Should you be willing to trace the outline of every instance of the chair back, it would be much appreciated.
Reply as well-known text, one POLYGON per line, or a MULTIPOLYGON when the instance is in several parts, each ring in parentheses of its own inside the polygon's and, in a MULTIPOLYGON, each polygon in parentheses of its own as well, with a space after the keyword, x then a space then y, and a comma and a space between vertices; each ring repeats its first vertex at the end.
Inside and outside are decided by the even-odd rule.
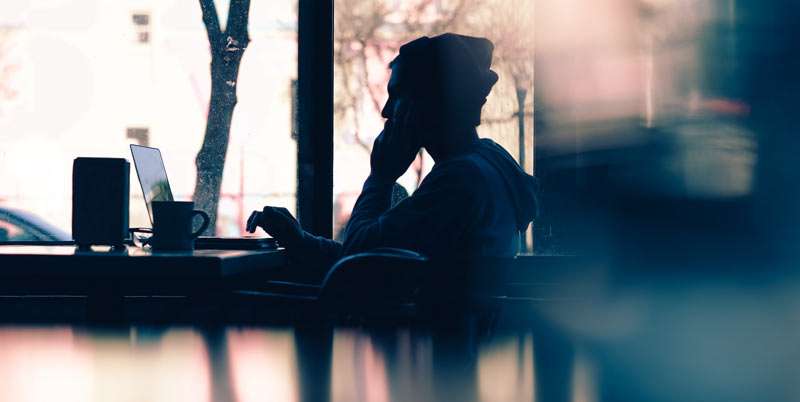
POLYGON ((505 294, 508 283, 507 279, 515 258, 478 258, 470 259, 448 258, 429 258, 408 250, 383 248, 346 257, 335 264, 323 281, 320 302, 329 310, 351 314, 390 316, 400 314, 410 314, 437 320, 442 318, 467 314, 490 307, 496 298, 505 294))
POLYGON ((330 270, 323 281, 319 300, 327 309, 337 312, 345 312, 359 314, 386 313, 412 305, 424 275, 428 258, 418 253, 408 250, 388 248, 380 248, 368 252, 351 255, 340 260, 330 270))

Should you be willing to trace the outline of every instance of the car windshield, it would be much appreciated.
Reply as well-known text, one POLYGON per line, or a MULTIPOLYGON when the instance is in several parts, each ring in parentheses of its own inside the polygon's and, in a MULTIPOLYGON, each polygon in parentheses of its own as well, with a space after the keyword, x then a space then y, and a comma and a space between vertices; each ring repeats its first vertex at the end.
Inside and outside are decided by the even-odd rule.
POLYGON ((21 210, 13 209, 0 208, 0 242, 23 242, 56 241, 70 241, 72 236, 39 217, 29 212, 21 210))
POLYGON ((15 241, 34 241, 41 240, 31 232, 20 226, 7 221, 0 220, 0 242, 15 241))

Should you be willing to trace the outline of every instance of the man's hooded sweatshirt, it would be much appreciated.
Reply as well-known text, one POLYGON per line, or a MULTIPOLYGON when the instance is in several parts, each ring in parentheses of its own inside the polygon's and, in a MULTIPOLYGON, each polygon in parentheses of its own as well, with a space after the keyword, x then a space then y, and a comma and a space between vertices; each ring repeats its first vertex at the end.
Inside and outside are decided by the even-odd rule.
POLYGON ((383 247, 408 249, 432 257, 511 257, 518 252, 520 231, 524 231, 536 215, 538 207, 536 179, 523 171, 510 154, 492 140, 480 138, 469 150, 449 159, 437 162, 413 194, 393 207, 391 205, 393 183, 370 176, 366 181, 361 194, 356 203, 345 231, 343 244, 319 237, 307 236, 306 243, 309 252, 319 255, 329 264, 344 256, 383 247))

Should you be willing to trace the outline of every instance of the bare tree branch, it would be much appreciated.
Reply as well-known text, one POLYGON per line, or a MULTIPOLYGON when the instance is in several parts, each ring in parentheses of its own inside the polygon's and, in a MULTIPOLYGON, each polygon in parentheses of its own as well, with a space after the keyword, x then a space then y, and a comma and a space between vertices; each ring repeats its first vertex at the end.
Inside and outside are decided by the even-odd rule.
POLYGON ((213 0, 199 0, 202 12, 202 16, 208 37, 209 43, 212 49, 212 52, 219 50, 223 43, 222 38, 222 34, 216 9, 216 7, 213 0))
POLYGON ((250 0, 230 0, 228 18, 226 26, 226 36, 237 42, 239 47, 244 48, 248 45, 250 40, 248 31, 250 0))

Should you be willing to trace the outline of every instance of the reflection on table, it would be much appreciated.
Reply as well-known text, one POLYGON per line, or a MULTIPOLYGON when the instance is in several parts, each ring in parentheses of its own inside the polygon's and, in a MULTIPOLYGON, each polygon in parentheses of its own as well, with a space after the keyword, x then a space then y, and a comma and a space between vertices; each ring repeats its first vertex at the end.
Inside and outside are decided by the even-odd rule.
MULTIPOLYGON (((224 401, 299 401, 303 400, 358 401, 427 401, 449 396, 450 400, 509 401, 534 401, 533 345, 531 334, 524 332, 496 334, 483 341, 473 342, 468 338, 407 329, 374 331, 354 329, 335 329, 328 336, 332 348, 316 350, 308 347, 309 337, 292 328, 184 328, 131 327, 109 330, 72 327, 7 327, 0 328, 0 400, 29 401, 224 401), (328 390, 314 388, 329 383, 328 390)), ((587 368, 579 365, 575 383, 577 400, 592 400, 587 368)), ((312 330, 313 337, 321 336, 324 345, 325 331, 312 330)))

